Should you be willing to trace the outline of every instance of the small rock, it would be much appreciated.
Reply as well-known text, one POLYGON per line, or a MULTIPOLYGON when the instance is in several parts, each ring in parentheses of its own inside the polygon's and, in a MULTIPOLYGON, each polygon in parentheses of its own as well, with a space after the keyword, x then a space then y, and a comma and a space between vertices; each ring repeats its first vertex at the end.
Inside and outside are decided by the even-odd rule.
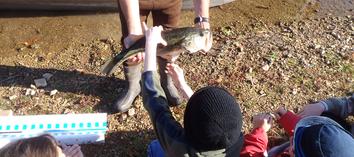
POLYGON ((243 52, 244 49, 242 45, 238 42, 236 42, 235 45, 237 49, 237 51, 242 52, 243 52))
POLYGON ((249 68, 248 71, 250 73, 254 72, 253 71, 253 68, 249 68))
POLYGON ((63 114, 67 114, 74 113, 73 111, 67 108, 67 110, 66 108, 63 112, 63 114))
POLYGON ((28 96, 28 95, 33 96, 36 94, 36 91, 32 89, 26 89, 26 91, 25 95, 28 96))
POLYGON ((262 67, 262 68, 264 71, 268 71, 270 68, 271 67, 267 64, 262 67))
POLYGON ((55 95, 58 91, 59 90, 53 89, 55 90, 51 90, 49 94, 51 96, 55 95))
POLYGON ((84 69, 74 69, 74 72, 83 73, 84 71, 84 69))
POLYGON ((36 92, 35 90, 31 90, 30 93, 31 96, 33 96, 37 93, 36 92))
POLYGON ((108 38, 106 41, 107 44, 113 44, 114 42, 115 41, 111 38, 108 38))
POLYGON ((26 48, 27 47, 19 47, 21 48, 17 48, 18 53, 19 52, 23 52, 26 48))
POLYGON ((260 91, 259 92, 260 96, 263 97, 261 96, 266 96, 265 92, 262 90, 260 91))
POLYGON ((45 78, 40 78, 42 79, 36 79, 34 80, 36 87, 46 87, 47 86, 47 82, 45 78))
POLYGON ((30 88, 35 89, 36 89, 38 88, 34 85, 32 84, 31 83, 30 88))
POLYGON ((50 81, 48 80, 54 75, 50 73, 46 73, 42 75, 44 79, 45 77, 46 81, 50 81))
POLYGON ((285 75, 283 75, 283 78, 285 82, 289 80, 289 76, 285 75))
POLYGON ((134 116, 135 114, 135 110, 136 109, 132 108, 128 110, 128 116, 134 116))
POLYGON ((119 118, 120 121, 125 121, 127 118, 127 114, 124 113, 122 114, 121 115, 119 118))
POLYGON ((37 58, 37 62, 41 62, 45 61, 45 58, 42 56, 40 56, 37 58))
POLYGON ((292 94, 295 95, 297 94, 297 89, 295 87, 292 91, 292 94))
POLYGON ((17 96, 15 95, 11 95, 13 96, 9 96, 9 100, 13 100, 17 98, 17 96))
POLYGON ((38 44, 33 44, 29 46, 31 47, 29 48, 34 49, 39 49, 40 48, 38 44))

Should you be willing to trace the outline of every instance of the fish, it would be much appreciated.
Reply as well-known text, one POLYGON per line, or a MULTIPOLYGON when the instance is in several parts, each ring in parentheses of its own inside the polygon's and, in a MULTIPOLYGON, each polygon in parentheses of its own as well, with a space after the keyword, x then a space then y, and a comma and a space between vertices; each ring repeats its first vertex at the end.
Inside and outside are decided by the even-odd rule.
MULTIPOLYGON (((164 30, 161 34, 162 38, 167 42, 167 46, 158 45, 157 52, 157 56, 160 56, 169 60, 176 58, 183 52, 187 52, 191 54, 195 53, 199 51, 206 52, 211 48, 212 42, 212 32, 208 29, 199 28, 193 27, 180 27, 182 28, 177 28, 169 30, 164 30)), ((128 49, 124 49, 114 57, 107 61, 105 63, 101 68, 101 72, 108 75, 112 74, 117 68, 121 64, 125 61, 130 57, 138 53, 145 51, 145 42, 146 40, 144 36, 137 41, 128 49)))

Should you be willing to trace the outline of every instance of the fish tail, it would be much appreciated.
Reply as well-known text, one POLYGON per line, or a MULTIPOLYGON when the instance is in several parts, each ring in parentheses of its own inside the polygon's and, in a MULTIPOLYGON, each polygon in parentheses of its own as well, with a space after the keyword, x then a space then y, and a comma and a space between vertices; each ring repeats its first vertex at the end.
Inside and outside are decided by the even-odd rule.
POLYGON ((101 72, 108 75, 112 74, 116 68, 116 64, 117 65, 114 58, 111 59, 106 62, 105 63, 101 68, 101 72))
POLYGON ((139 51, 142 51, 139 49, 137 50, 125 50, 123 51, 113 58, 107 61, 101 68, 101 72, 108 75, 112 74, 117 68, 117 67, 125 61, 131 56, 135 54, 139 51))

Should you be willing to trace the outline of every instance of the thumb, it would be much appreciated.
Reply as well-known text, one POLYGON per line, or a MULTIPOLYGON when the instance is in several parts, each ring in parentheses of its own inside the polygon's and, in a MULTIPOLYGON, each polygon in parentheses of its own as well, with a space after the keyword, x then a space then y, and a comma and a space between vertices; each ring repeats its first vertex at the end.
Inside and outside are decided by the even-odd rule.
POLYGON ((161 39, 160 43, 165 46, 167 46, 167 42, 161 37, 161 39))

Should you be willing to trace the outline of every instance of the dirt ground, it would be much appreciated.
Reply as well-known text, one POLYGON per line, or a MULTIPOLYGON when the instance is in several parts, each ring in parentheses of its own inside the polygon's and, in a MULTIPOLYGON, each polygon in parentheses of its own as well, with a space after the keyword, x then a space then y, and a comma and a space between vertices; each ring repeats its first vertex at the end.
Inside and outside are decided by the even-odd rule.
MULTIPOLYGON (((232 3, 211 9, 211 22, 214 39, 213 49, 207 54, 182 55, 176 62, 185 70, 186 77, 193 90, 209 85, 220 86, 229 90, 236 98, 241 105, 244 117, 243 131, 247 133, 252 127, 250 121, 251 116, 260 112, 271 112, 281 105, 296 112, 305 104, 334 96, 347 96, 354 92, 354 22, 353 4, 346 0, 330 5, 329 0, 239 0, 232 3)), ((16 115, 34 114, 82 113, 105 112, 126 85, 121 68, 112 76, 105 76, 99 72, 100 67, 112 54, 120 51, 120 24, 117 12, 91 12, 0 11, 0 109, 12 109, 16 115), (45 73, 53 74, 46 87, 32 88, 35 79, 42 78, 45 73), (59 91, 52 95, 55 90, 59 91)), ((147 145, 155 136, 147 113, 142 106, 141 97, 138 97, 129 113, 110 114, 108 118, 109 126, 105 144, 82 145, 85 156, 146 156, 147 145)), ((273 143, 287 136, 276 124, 269 134, 273 143)), ((181 20, 181 26, 191 26, 194 15, 192 11, 184 11, 181 20)), ((176 118, 182 123, 185 103, 172 109, 176 118)))

